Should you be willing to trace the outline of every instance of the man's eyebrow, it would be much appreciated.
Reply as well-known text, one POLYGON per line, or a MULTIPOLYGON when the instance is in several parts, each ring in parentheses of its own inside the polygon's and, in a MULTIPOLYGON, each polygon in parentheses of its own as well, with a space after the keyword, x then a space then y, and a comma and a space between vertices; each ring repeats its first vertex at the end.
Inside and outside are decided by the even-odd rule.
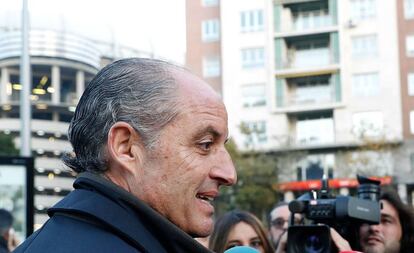
POLYGON ((208 127, 201 128, 195 135, 196 140, 197 139, 203 137, 206 133, 209 134, 213 135, 213 136, 215 139, 221 137, 222 135, 221 133, 217 131, 214 127, 210 126, 206 126, 208 127))
POLYGON ((381 218, 384 218, 393 219, 394 221, 395 217, 391 215, 386 213, 382 213, 381 216, 381 218))

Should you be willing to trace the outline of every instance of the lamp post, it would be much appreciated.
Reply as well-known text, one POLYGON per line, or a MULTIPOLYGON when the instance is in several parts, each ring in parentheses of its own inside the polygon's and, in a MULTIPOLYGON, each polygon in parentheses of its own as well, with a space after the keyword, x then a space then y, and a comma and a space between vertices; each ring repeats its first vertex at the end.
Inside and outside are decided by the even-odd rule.
POLYGON ((20 74, 20 82, 22 86, 22 91, 20 95, 20 111, 21 127, 20 134, 21 144, 20 155, 26 157, 31 157, 31 142, 30 144, 31 136, 31 103, 30 99, 31 81, 30 67, 29 44, 29 21, 28 4, 28 0, 23 0, 22 11, 22 18, 21 41, 21 45, 20 74))

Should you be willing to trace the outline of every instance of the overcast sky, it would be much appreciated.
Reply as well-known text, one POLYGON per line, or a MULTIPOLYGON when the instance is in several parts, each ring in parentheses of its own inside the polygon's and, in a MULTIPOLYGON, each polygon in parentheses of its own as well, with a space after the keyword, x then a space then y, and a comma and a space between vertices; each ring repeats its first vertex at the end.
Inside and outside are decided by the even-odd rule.
MULTIPOLYGON (((183 63, 185 52, 185 0, 28 0, 32 28, 38 28, 63 29, 97 39, 112 41, 114 37, 121 44, 143 50, 153 50, 157 55, 183 63)), ((0 0, 0 26, 17 25, 20 21, 21 0, 0 0)))

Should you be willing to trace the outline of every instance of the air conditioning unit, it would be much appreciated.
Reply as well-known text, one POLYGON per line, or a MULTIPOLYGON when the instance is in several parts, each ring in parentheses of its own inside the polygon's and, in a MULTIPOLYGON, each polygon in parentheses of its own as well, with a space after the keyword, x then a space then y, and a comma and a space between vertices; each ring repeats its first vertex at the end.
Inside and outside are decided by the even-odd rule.
POLYGON ((355 20, 351 19, 350 19, 346 22, 345 27, 348 28, 355 28, 357 24, 355 20))

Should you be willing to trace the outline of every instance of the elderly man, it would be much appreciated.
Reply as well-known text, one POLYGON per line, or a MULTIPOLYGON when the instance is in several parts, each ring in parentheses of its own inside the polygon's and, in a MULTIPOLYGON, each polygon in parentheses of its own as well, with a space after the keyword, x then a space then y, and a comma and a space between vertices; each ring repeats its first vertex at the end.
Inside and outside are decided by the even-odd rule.
POLYGON ((360 242, 363 252, 368 253, 403 253, 414 252, 414 214, 412 208, 404 204, 394 190, 390 189, 384 189, 381 194, 380 198, 382 203, 381 218, 380 224, 376 225, 370 225, 366 224, 360 227, 360 242))
POLYGON ((233 185, 236 180, 236 173, 230 157, 224 146, 228 136, 226 109, 220 98, 208 84, 180 67, 162 61, 147 59, 126 59, 112 63, 100 71, 87 87, 80 100, 69 128, 69 137, 75 154, 64 159, 66 164, 80 174, 74 184, 75 190, 47 212, 51 219, 14 252, 152 252, 156 253, 171 252, 210 252, 205 248, 191 237, 205 237, 212 231, 214 210, 212 202, 217 196, 221 185, 233 185))

